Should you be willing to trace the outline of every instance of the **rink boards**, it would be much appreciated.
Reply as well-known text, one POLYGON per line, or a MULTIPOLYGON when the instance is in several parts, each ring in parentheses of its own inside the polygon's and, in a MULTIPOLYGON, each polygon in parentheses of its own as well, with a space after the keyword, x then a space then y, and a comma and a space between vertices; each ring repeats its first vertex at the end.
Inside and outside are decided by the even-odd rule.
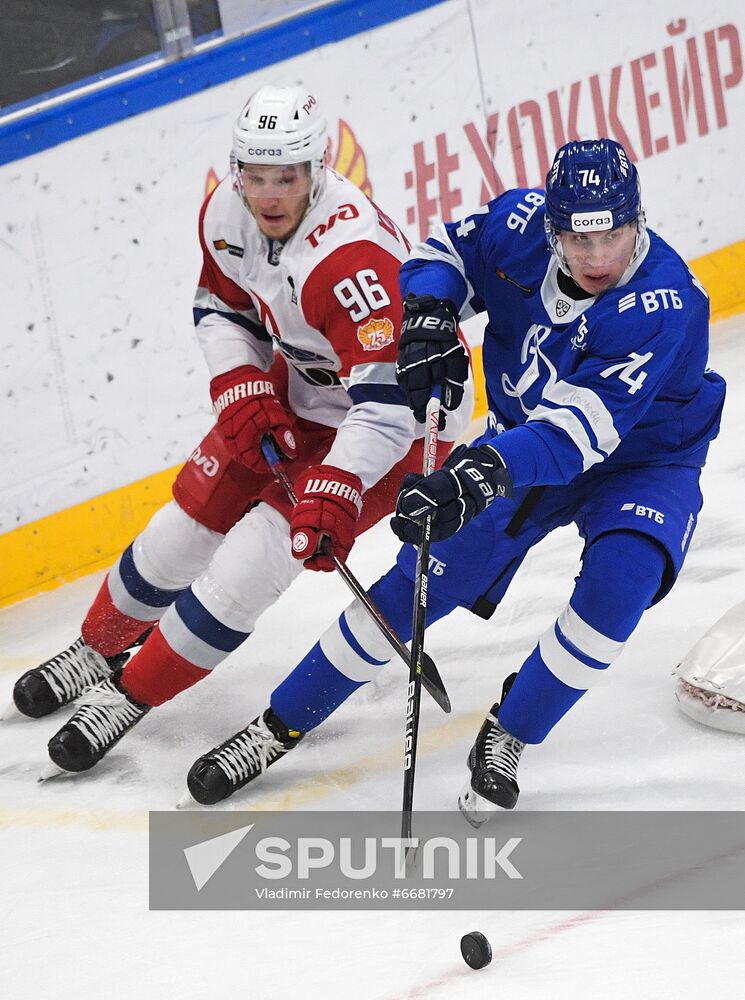
MULTIPOLYGON (((173 474, 210 424, 205 370, 191 326, 191 299, 200 264, 195 219, 202 199, 225 171, 231 121, 248 93, 263 81, 306 81, 322 98, 329 116, 334 166, 361 185, 416 241, 436 218, 455 219, 510 186, 539 184, 555 147, 568 138, 608 133, 626 144, 639 163, 649 223, 681 252, 710 292, 715 317, 731 315, 745 306, 745 260, 740 153, 745 144, 745 87, 742 55, 745 30, 737 2, 719 0, 683 20, 673 2, 656 3, 653 16, 640 0, 596 17, 595 4, 581 0, 572 15, 594 25, 591 45, 571 33, 559 2, 530 2, 517 13, 483 0, 447 0, 407 17, 341 38, 319 19, 302 46, 297 36, 230 43, 235 66, 257 68, 214 83, 219 55, 179 64, 182 93, 167 90, 166 102, 119 121, 103 100, 96 126, 63 143, 49 118, 28 124, 26 144, 37 151, 0 166, 0 184, 8 222, 0 258, 10 294, 4 304, 5 366, 0 406, 9 446, 0 498, 0 606, 106 565, 168 496, 173 474), (268 64, 269 50, 287 58, 268 64)), ((137 107, 137 85, 119 91, 119 104, 137 107)))

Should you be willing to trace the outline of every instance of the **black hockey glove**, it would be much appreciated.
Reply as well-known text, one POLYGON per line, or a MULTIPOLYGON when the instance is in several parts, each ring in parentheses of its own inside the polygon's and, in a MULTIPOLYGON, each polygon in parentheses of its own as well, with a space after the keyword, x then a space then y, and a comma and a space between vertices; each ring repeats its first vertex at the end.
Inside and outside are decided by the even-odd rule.
POLYGON ((486 443, 476 447, 462 445, 455 449, 440 469, 427 477, 411 474, 404 477, 391 526, 394 532, 402 541, 418 544, 421 540, 423 518, 429 514, 434 514, 430 537, 432 541, 441 541, 453 535, 474 517, 488 507, 495 498, 512 496, 512 483, 504 463, 496 450, 486 443))
MULTIPOLYGON (((442 405, 445 410, 454 410, 460 405, 469 372, 468 355, 457 334, 459 316, 454 303, 449 299, 436 299, 433 295, 414 296, 410 293, 405 300, 395 375, 418 422, 425 422, 426 408, 434 387, 442 386, 442 405)), ((444 427, 444 413, 441 422, 444 427)))

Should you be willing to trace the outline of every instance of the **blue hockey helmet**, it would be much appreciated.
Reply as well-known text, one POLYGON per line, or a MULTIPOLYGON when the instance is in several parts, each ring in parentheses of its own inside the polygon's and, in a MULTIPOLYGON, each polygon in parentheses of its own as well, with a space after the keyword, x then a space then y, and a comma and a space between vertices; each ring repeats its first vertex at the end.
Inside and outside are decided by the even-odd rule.
POLYGON ((545 224, 548 244, 564 269, 566 268, 557 233, 563 231, 579 233, 610 230, 635 221, 638 227, 637 245, 634 256, 638 253, 644 234, 644 216, 642 208, 638 172, 620 144, 608 138, 569 142, 558 150, 546 179, 545 224))

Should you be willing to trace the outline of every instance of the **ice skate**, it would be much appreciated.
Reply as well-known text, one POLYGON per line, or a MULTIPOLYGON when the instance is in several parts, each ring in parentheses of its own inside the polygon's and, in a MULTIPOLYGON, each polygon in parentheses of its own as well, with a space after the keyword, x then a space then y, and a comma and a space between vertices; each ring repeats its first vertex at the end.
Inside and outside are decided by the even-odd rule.
POLYGON ((52 738, 48 745, 50 764, 42 771, 41 780, 64 773, 76 773, 88 770, 101 760, 117 742, 141 720, 151 707, 134 702, 119 685, 121 671, 117 671, 84 695, 74 715, 52 738))
MULTIPOLYGON (((467 759, 471 775, 460 794, 458 802, 460 810, 471 825, 478 828, 499 808, 512 809, 516 805, 520 791, 517 782, 517 770, 524 743, 506 731, 499 723, 497 717, 501 702, 493 705, 482 726, 467 759)), ((501 701, 503 702, 516 676, 512 674, 505 680, 501 701)))
POLYGON ((225 799, 257 777, 299 743, 303 737, 302 733, 287 729, 270 708, 249 725, 219 746, 197 759, 191 768, 187 777, 188 790, 195 801, 204 805, 210 805, 225 799))
MULTIPOLYGON (((38 666, 29 670, 18 679, 13 690, 13 700, 2 716, 3 721, 19 714, 32 718, 40 718, 53 713, 111 675, 113 671, 123 666, 129 658, 130 650, 107 657, 95 650, 80 637, 72 645, 38 666)), ((140 646, 151 630, 149 628, 132 646, 140 646)))

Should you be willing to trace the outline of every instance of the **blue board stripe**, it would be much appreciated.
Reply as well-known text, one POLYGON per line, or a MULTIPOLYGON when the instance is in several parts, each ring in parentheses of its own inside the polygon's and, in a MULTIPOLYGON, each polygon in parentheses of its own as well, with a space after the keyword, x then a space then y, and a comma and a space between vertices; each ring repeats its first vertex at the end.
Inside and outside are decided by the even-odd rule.
POLYGON ((75 96, 55 107, 41 108, 35 115, 0 126, 0 165, 34 154, 69 140, 199 92, 324 45, 339 41, 440 4, 447 0, 371 0, 364 2, 342 0, 336 4, 245 36, 228 41, 212 49, 154 69, 131 80, 121 81, 95 93, 75 96))

